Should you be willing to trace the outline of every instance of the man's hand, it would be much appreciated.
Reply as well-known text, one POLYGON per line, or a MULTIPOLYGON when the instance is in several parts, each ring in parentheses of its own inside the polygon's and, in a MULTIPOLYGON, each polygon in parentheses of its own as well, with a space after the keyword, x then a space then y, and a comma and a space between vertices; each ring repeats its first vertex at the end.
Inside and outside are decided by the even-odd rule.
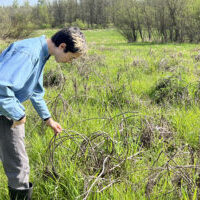
POLYGON ((20 120, 21 121, 15 121, 15 119, 11 128, 14 128, 19 125, 24 124, 25 124, 26 120, 26 115, 25 117, 20 120))
POLYGON ((56 122, 51 118, 50 118, 46 121, 46 125, 50 127, 54 130, 55 135, 57 135, 57 134, 62 132, 63 129, 62 128, 60 124, 56 122))

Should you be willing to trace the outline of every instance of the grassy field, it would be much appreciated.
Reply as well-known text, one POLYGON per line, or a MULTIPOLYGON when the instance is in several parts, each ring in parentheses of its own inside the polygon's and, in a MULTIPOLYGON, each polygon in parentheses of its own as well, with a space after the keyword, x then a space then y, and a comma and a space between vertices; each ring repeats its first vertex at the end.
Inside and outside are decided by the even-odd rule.
MULTIPOLYGON (((54 119, 60 122, 64 129, 63 133, 56 137, 53 136, 53 132, 43 124, 29 102, 25 102, 27 116, 26 133, 26 142, 31 168, 30 180, 34 183, 34 190, 33 199, 45 199, 73 200, 77 199, 104 200, 125 200, 164 199, 168 200, 183 199, 200 199, 199 189, 200 185, 200 166, 199 162, 200 152, 199 144, 200 118, 200 84, 199 80, 200 72, 200 47, 196 44, 164 44, 142 43, 127 44, 121 35, 114 30, 93 30, 91 31, 84 31, 88 45, 88 55, 70 64, 57 64, 52 57, 46 65, 44 82, 46 86, 46 93, 45 98, 54 119)), ((8 199, 7 190, 7 181, 3 171, 2 165, 0 165, 0 199, 8 199)), ((57 30, 49 30, 43 31, 39 30, 31 36, 37 36, 44 34, 49 37, 57 30)), ((0 50, 7 46, 6 42, 0 42, 0 50)))

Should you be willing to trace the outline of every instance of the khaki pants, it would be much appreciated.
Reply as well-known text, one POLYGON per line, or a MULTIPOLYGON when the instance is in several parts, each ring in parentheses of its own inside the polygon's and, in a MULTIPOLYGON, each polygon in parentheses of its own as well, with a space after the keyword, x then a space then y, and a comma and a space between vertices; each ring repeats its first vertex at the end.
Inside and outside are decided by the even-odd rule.
POLYGON ((0 158, 3 164, 4 170, 7 176, 8 180, 8 184, 11 188, 18 189, 24 189, 29 188, 29 170, 30 172, 28 156, 26 152, 25 147, 24 141, 25 133, 24 125, 20 125, 14 128, 11 128, 13 121, 3 116, 0 116, 0 158))

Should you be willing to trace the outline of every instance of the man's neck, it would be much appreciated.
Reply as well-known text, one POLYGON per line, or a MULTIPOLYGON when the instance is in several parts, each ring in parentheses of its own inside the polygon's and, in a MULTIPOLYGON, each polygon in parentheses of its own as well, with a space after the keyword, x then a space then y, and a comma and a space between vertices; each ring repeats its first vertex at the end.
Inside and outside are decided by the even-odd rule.
POLYGON ((51 39, 47 38, 49 39, 46 39, 48 48, 48 51, 50 55, 54 55, 55 44, 53 43, 51 39))

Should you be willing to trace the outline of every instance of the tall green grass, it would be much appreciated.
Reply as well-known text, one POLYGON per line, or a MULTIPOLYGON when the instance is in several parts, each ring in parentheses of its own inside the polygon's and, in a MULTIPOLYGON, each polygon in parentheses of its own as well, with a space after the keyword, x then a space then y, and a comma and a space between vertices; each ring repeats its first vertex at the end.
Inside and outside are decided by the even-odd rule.
MULTIPOLYGON (((46 65, 45 74, 50 70, 62 69, 66 82, 61 82, 61 86, 47 87, 45 98, 55 120, 59 121, 63 128, 71 135, 80 134, 89 138, 93 136, 95 132, 103 132, 111 137, 107 141, 102 137, 93 141, 93 145, 102 143, 99 148, 95 147, 98 162, 94 162, 91 157, 92 152, 88 145, 86 151, 82 156, 80 146, 84 140, 83 138, 69 138, 56 148, 54 154, 54 166, 58 175, 57 179, 52 173, 47 177, 43 177, 47 163, 51 172, 51 163, 48 163, 48 145, 53 136, 53 132, 43 124, 29 102, 24 103, 27 109, 26 137, 27 151, 29 156, 31 169, 30 179, 34 184, 34 190, 33 199, 77 199, 83 199, 87 192, 101 172, 105 158, 114 147, 115 151, 106 166, 107 171, 115 166, 117 168, 110 174, 105 174, 105 178, 101 176, 89 194, 87 199, 122 199, 126 200, 133 199, 195 199, 199 196, 198 179, 198 170, 193 168, 171 168, 178 166, 199 166, 198 152, 199 148, 199 91, 198 84, 200 68, 200 62, 194 58, 199 54, 197 44, 163 44, 139 43, 127 44, 120 34, 115 30, 110 30, 100 30, 84 31, 88 45, 88 55, 84 59, 80 59, 71 64, 57 64, 52 57, 46 65), (177 86, 184 85, 188 91, 188 102, 183 98, 176 102, 166 99, 159 104, 155 102, 151 95, 160 80, 177 76, 177 86), (118 161, 125 159, 122 164, 118 161)), ((0 199, 8 199, 6 181, 2 166, 1 165, 0 181, 0 199)), ((57 30, 39 30, 31 36, 46 34, 48 38, 57 30)), ((163 90, 173 97, 176 85, 163 90)), ((66 131, 59 136, 66 136, 66 131)))

